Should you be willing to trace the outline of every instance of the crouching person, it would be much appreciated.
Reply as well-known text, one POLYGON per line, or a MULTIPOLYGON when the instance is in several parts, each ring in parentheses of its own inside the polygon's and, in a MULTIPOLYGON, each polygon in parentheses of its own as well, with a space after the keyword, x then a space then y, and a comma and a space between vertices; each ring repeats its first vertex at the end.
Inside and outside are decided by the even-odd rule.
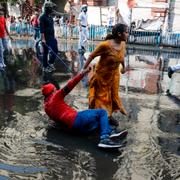
POLYGON ((106 110, 102 109, 92 109, 81 111, 78 112, 67 104, 64 100, 65 96, 73 89, 84 76, 84 75, 90 71, 90 69, 85 69, 82 71, 69 81, 62 89, 58 90, 57 90, 53 84, 49 83, 42 86, 42 93, 44 96, 44 109, 46 113, 50 118, 56 122, 58 122, 68 129, 76 132, 83 133, 90 133, 94 131, 95 129, 99 129, 100 131, 100 143, 99 141, 98 147, 105 148, 117 148, 122 146, 122 144, 121 143, 117 141, 113 141, 113 138, 121 138, 126 136, 127 135, 127 131, 126 130, 119 132, 114 129, 109 125, 108 116, 106 110))

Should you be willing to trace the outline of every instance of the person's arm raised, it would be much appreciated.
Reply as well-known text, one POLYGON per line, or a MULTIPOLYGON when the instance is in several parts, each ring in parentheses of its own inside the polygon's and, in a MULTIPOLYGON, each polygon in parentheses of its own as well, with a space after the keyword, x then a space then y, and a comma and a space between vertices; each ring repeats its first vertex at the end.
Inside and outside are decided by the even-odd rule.
POLYGON ((5 21, 5 29, 6 33, 9 37, 12 41, 13 39, 10 34, 7 27, 6 23, 6 19, 4 19, 5 21))
POLYGON ((45 21, 44 16, 40 16, 39 19, 40 31, 41 35, 41 39, 42 43, 46 43, 45 36, 44 31, 45 33, 45 27, 46 29, 45 25, 45 21))
POLYGON ((83 69, 86 69, 93 59, 92 56, 89 56, 84 65, 83 69))
POLYGON ((83 70, 70 80, 68 82, 63 88, 62 91, 63 91, 63 95, 65 96, 70 93, 73 88, 77 85, 84 76, 84 75, 90 71, 91 69, 92 68, 88 68, 83 70))
POLYGON ((106 44, 105 46, 104 42, 103 42, 99 44, 95 49, 89 56, 86 61, 84 66, 83 69, 86 69, 91 62, 95 57, 100 56, 105 53, 106 53, 106 44))

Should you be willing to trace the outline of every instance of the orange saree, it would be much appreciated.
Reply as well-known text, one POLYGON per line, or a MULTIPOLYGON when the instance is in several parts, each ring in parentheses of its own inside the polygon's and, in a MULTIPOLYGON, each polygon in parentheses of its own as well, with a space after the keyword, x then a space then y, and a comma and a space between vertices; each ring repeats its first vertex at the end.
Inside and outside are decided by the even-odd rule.
POLYGON ((108 114, 108 116, 111 116, 114 111, 119 110, 122 112, 120 113, 126 114, 126 111, 123 106, 120 98, 118 93, 119 89, 119 83, 120 79, 119 66, 124 60, 125 48, 125 42, 121 42, 120 49, 121 50, 116 50, 111 46, 109 41, 104 41, 97 46, 95 50, 91 53, 90 58, 93 59, 98 56, 100 56, 100 59, 98 63, 97 63, 92 76, 89 81, 89 108, 91 109, 95 109, 102 108, 107 110, 108 114))

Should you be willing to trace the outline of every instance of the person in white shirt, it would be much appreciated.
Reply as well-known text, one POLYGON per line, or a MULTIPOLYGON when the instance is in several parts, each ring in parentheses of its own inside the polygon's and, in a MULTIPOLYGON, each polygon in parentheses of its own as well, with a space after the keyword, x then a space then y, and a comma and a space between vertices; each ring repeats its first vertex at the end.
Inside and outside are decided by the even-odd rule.
POLYGON ((180 64, 178 64, 174 66, 169 66, 168 69, 168 77, 171 78, 173 73, 180 70, 180 64))
POLYGON ((81 6, 81 11, 78 18, 79 26, 79 49, 81 49, 85 50, 86 44, 87 46, 88 32, 88 27, 87 27, 88 25, 87 18, 88 20, 87 15, 88 6, 85 4, 81 6))
POLYGON ((110 7, 108 12, 107 21, 107 33, 111 33, 112 31, 112 30, 114 23, 113 13, 113 9, 110 7))
POLYGON ((59 19, 60 31, 60 36, 63 37, 64 35, 64 17, 62 15, 59 19))

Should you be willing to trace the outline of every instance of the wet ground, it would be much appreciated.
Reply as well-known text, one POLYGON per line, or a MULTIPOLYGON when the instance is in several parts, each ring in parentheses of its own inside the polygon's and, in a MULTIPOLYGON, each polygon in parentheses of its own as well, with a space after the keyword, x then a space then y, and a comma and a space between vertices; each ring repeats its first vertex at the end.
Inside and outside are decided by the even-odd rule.
MULTIPOLYGON (((174 65, 180 62, 180 52, 175 49, 155 49, 148 47, 138 47, 128 46, 126 58, 126 64, 130 70, 121 76, 120 95, 127 110, 131 116, 127 118, 120 114, 113 115, 120 120, 120 128, 127 128, 129 132, 126 146, 116 151, 104 151, 97 148, 98 139, 97 134, 82 137, 63 132, 48 119, 43 110, 42 106, 43 98, 40 92, 40 88, 42 83, 48 80, 55 83, 57 86, 61 86, 71 77, 79 71, 83 63, 80 59, 77 50, 77 43, 59 42, 59 49, 61 50, 59 54, 66 66, 59 60, 56 61, 56 71, 51 74, 43 74, 38 60, 33 49, 33 41, 25 40, 19 40, 11 43, 12 55, 6 56, 6 70, 0 72, 0 179, 4 180, 11 179, 64 179, 90 179, 147 180, 171 180, 180 179, 180 73, 175 73, 170 80, 167 75, 167 69, 168 65, 174 65)), ((87 79, 84 79, 72 92, 67 99, 68 103, 78 110, 86 109, 88 106, 88 96, 87 79)), ((91 44, 87 51, 92 51, 96 44, 91 44)))

